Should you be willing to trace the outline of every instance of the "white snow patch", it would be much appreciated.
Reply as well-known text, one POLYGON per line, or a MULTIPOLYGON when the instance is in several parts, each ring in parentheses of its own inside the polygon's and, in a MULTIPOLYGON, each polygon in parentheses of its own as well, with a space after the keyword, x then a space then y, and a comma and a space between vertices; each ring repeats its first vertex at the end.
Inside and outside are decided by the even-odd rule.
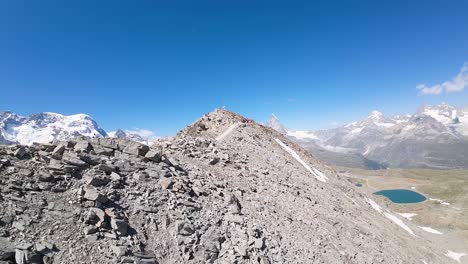
POLYGON ((286 145, 281 141, 279 139, 275 138, 275 141, 285 150, 295 159, 305 168, 320 181, 325 182, 328 180, 328 177, 316 169, 315 168, 311 168, 308 164, 303 161, 297 153, 286 145))
POLYGON ((454 252, 450 250, 449 249, 445 255, 446 256, 458 262, 459 264, 460 262, 461 257, 465 256, 467 254, 465 253, 460 253, 454 252))
POLYGON ((343 191, 344 196, 346 197, 353 202, 356 206, 360 207, 360 206, 355 200, 350 197, 345 193, 343 191))
POLYGON ((396 216, 392 214, 387 212, 383 212, 383 210, 376 202, 371 199, 365 198, 366 200, 371 206, 374 209, 378 212, 382 214, 386 217, 412 235, 415 236, 414 232, 400 219, 396 216))
POLYGON ((420 228, 427 232, 435 234, 442 235, 443 233, 439 231, 432 228, 428 227, 419 226, 419 228, 420 228))
POLYGON ((371 148, 369 147, 371 146, 367 146, 366 150, 363 154, 364 156, 368 154, 369 153, 371 148))
POLYGON ((222 133, 222 134, 217 137, 216 138, 217 141, 220 141, 227 137, 239 124, 240 123, 235 123, 231 125, 222 133))
POLYGON ((428 264, 425 260, 421 260, 423 264, 428 264))
POLYGON ((445 202, 443 200, 435 198, 429 198, 430 201, 434 201, 440 203, 441 205, 445 205, 447 206, 451 204, 447 202, 445 202))
POLYGON ((349 132, 353 133, 357 133, 356 134, 361 132, 364 128, 365 127, 357 127, 359 128, 355 128, 349 132))
POLYGON ((390 123, 385 123, 378 122, 374 123, 374 124, 381 127, 387 127, 385 128, 392 127, 396 124, 390 123))
POLYGON ((415 236, 414 232, 400 219, 396 216, 392 214, 385 212, 384 215, 386 217, 398 225, 406 231, 412 235, 415 236))
POLYGON ((412 213, 396 213, 399 215, 409 220, 412 220, 412 217, 416 216, 418 214, 412 213))
POLYGON ((371 199, 365 198, 367 202, 368 203, 372 206, 371 207, 380 213, 384 212, 383 211, 381 207, 374 201, 371 199))

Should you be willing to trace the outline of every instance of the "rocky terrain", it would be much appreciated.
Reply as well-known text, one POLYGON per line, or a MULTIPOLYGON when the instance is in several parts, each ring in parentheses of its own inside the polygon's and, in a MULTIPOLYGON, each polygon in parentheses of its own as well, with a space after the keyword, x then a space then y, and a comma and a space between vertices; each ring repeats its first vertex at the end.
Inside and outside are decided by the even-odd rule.
POLYGON ((0 263, 284 263, 455 263, 447 254, 449 249, 430 243, 411 223, 391 212, 383 200, 356 188, 352 183, 341 177, 331 168, 319 162, 295 143, 276 131, 225 110, 217 110, 204 116, 172 138, 158 140, 151 147, 125 139, 79 137, 72 140, 51 142, 46 144, 0 146, 0 263))

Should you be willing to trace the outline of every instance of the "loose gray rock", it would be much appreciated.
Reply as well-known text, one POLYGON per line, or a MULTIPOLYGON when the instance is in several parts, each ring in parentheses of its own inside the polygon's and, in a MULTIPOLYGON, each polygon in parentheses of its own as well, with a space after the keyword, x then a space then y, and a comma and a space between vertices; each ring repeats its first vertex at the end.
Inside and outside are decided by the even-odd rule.
MULTIPOLYGON (((149 147, 140 143, 136 142, 128 141, 123 144, 123 148, 122 150, 123 152, 131 155, 140 156, 145 156, 148 151, 149 151, 149 147)), ((122 143, 121 146, 122 148, 122 143)))

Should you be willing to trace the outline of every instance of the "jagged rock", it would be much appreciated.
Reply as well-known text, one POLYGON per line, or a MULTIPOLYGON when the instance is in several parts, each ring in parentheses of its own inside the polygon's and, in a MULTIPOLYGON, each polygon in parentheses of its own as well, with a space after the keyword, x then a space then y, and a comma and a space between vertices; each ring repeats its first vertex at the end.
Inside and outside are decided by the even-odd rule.
POLYGON ((175 224, 177 231, 178 234, 183 236, 187 236, 191 235, 195 233, 195 230, 192 224, 188 222, 184 221, 177 221, 175 224))
POLYGON ((56 251, 55 245, 53 243, 45 242, 47 241, 43 241, 35 243, 34 247, 36 252, 43 256, 46 256, 50 258, 53 257, 56 251))
POLYGON ((111 225, 112 229, 116 231, 118 235, 122 236, 126 236, 128 233, 128 224, 124 219, 120 219, 112 218, 111 221, 111 225))
POLYGON ((217 164, 220 160, 220 158, 218 157, 214 157, 216 158, 212 158, 209 162, 209 165, 213 165, 217 164))
POLYGON ((98 230, 98 228, 94 226, 87 226, 83 228, 83 231, 84 235, 88 235, 95 234, 98 230))
POLYGON ((52 152, 52 157, 57 158, 55 159, 60 159, 60 158, 63 154, 65 150, 65 146, 61 144, 60 144, 54 148, 52 152))
POLYGON ((100 146, 93 146, 93 148, 94 152, 98 155, 113 156, 114 152, 114 149, 100 146))
POLYGON ((105 217, 105 213, 102 209, 96 208, 90 208, 87 214, 85 219, 85 223, 92 225, 96 225, 98 227, 105 227, 105 223, 106 221, 105 217))
POLYGON ((100 164, 101 158, 99 156, 82 152, 79 154, 79 158, 87 163, 91 165, 96 165, 100 164))
POLYGON ((117 173, 115 172, 111 172, 111 174, 109 176, 112 181, 116 181, 117 182, 121 181, 122 177, 117 173))
POLYGON ((83 152, 88 152, 92 150, 93 148, 91 144, 87 141, 83 140, 79 140, 74 147, 75 152, 76 151, 83 152))
POLYGON ((176 182, 173 179, 169 178, 163 178, 159 180, 159 183, 163 189, 171 189, 173 185, 176 182))
POLYGON ((119 149, 119 145, 117 140, 112 138, 96 138, 97 144, 103 147, 108 148, 115 150, 117 150, 119 149))
POLYGON ((161 160, 161 156, 162 156, 160 151, 155 149, 150 149, 145 155, 145 160, 153 161, 154 162, 160 162, 161 160))
POLYGON ((29 169, 21 169, 18 171, 18 175, 24 176, 25 177, 29 177, 33 175, 35 173, 31 170, 29 169))
POLYGON ((84 179, 86 184, 91 186, 95 186, 98 187, 107 185, 110 181, 111 180, 107 177, 106 176, 97 174, 98 175, 93 174, 89 174, 84 177, 84 179))
POLYGON ((15 260, 17 264, 43 264, 42 257, 38 254, 29 250, 16 249, 15 252, 15 260))
POLYGON ((21 146, 14 152, 14 156, 20 158, 24 157, 25 155, 29 154, 29 152, 27 148, 23 146, 21 146))
POLYGON ((118 257, 122 257, 126 255, 127 253, 127 249, 123 246, 115 246, 111 245, 110 248, 114 254, 118 257))
POLYGON ((133 155, 138 156, 145 156, 148 151, 149 151, 149 147, 140 143, 136 142, 128 141, 123 144, 122 144, 121 142, 121 148, 123 146, 122 152, 133 155))
POLYGON ((53 182, 55 181, 55 177, 46 171, 45 170, 41 170, 40 172, 39 170, 39 175, 38 180, 42 182, 53 182))
POLYGON ((11 166, 11 164, 10 160, 6 159, 1 159, 0 162, 0 167, 6 167, 11 166))
POLYGON ((99 170, 104 172, 108 174, 110 174, 112 172, 116 172, 117 170, 117 169, 114 165, 108 164, 99 164, 94 167, 95 170, 99 170))
POLYGON ((79 157, 70 153, 62 156, 62 161, 67 164, 79 167, 84 167, 88 165, 85 161, 81 160, 79 157))
POLYGON ((108 200, 108 198, 104 195, 98 192, 97 190, 93 189, 85 189, 85 191, 84 198, 88 200, 102 203, 106 203, 108 200))
POLYGON ((149 177, 148 173, 147 173, 143 171, 144 172, 137 172, 133 174, 133 179, 136 181, 146 181, 149 177))
POLYGON ((2 237, 0 235, 0 260, 11 260, 15 255, 15 248, 14 244, 7 239, 8 238, 2 237))

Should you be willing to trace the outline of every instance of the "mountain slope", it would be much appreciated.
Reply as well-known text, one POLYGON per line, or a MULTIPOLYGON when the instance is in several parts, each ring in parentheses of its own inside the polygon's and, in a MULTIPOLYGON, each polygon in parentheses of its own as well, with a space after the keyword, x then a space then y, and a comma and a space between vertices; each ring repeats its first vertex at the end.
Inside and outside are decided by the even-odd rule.
POLYGON ((356 263, 453 263, 445 254, 451 249, 434 243, 426 232, 390 211, 382 198, 375 197, 342 178, 331 168, 322 164, 295 143, 276 131, 226 110, 217 110, 204 116, 180 132, 176 137, 158 140, 152 147, 123 139, 101 138, 85 139, 41 145, 0 147, 0 235, 0 256, 5 260, 21 263, 33 259, 38 263, 74 263, 78 260, 85 263, 356 263))
POLYGON ((54 140, 61 140, 68 139, 79 136, 94 137, 103 137, 107 136, 106 132, 98 126, 96 122, 89 116, 84 114, 80 114, 67 116, 55 113, 44 112, 25 117, 17 115, 11 112, 0 112, 0 144, 10 144, 16 142, 22 144, 29 145, 35 142, 44 143, 54 140))
MULTIPOLYGON (((419 249, 411 248, 422 240, 409 234, 417 231, 410 227, 411 223, 404 224, 410 233, 396 223, 402 221, 392 213, 378 206, 372 199, 366 198, 367 194, 361 193, 350 183, 342 179, 330 168, 322 164, 295 143, 277 131, 259 125, 252 121, 225 110, 218 110, 203 117, 179 133, 176 140, 214 139, 223 134, 218 142, 204 142, 216 149, 221 157, 226 156, 232 161, 246 165, 235 166, 223 165, 222 172, 211 167, 205 174, 214 176, 241 195, 239 198, 245 222, 264 223, 261 228, 270 234, 278 234, 282 246, 278 245, 278 250, 283 252, 281 257, 275 254, 269 256, 273 263, 342 263, 375 263, 381 261, 385 263, 421 263, 423 259, 444 262, 448 261, 439 258, 435 252, 429 253, 427 249, 433 247, 427 244, 419 249), (321 178, 320 173, 327 178, 321 178), (308 168, 304 166, 303 162, 307 164, 308 168), (380 212, 374 209, 379 208, 380 212)), ((268 242, 268 252, 276 252, 268 242)), ((208 159, 216 160, 208 154, 208 159)), ((192 152, 188 152, 189 158, 192 152)))

